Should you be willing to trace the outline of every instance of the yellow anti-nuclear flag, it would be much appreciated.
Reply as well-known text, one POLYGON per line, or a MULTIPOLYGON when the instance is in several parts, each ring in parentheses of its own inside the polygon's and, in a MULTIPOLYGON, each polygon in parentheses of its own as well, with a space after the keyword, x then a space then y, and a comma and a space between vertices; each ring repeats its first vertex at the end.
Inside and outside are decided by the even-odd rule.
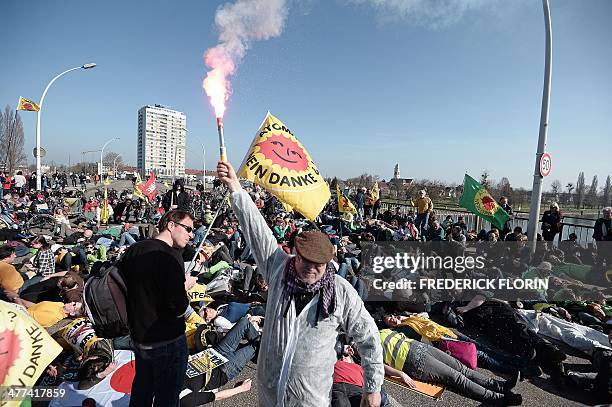
MULTIPOLYGON (((15 386, 28 387, 33 386, 47 367, 60 353, 62 348, 27 312, 10 303, 0 301, 0 350, 0 391, 6 391, 8 386, 15 386)), ((22 401, 8 401, 0 399, 0 406, 18 407, 22 401)))
POLYGON ((140 187, 142 185, 142 181, 139 173, 136 174, 136 179, 134 187, 133 196, 138 198, 145 199, 146 199, 141 190, 140 187))
POLYGON ((368 196, 366 197, 367 205, 372 206, 379 200, 380 196, 380 190, 377 182, 376 181, 374 185, 368 193, 368 196))
POLYGON ((105 188, 104 193, 104 197, 102 201, 100 215, 100 221, 103 225, 107 223, 109 218, 110 218, 110 212, 108 208, 108 199, 107 188, 105 188))
POLYGON ((17 110, 28 111, 36 111, 36 112, 40 111, 40 108, 38 104, 30 100, 24 98, 20 96, 18 103, 18 105, 17 110))
POLYGON ((357 211, 355 207, 351 201, 342 193, 338 185, 336 185, 336 189, 338 201, 338 208, 340 213, 344 213, 347 212, 352 214, 356 214, 358 212, 357 211))
POLYGON ((268 112, 254 139, 238 173, 239 176, 247 179, 261 186, 270 192, 282 202, 290 206, 310 220, 314 221, 328 201, 331 195, 328 186, 307 151, 289 129, 277 118, 268 112))

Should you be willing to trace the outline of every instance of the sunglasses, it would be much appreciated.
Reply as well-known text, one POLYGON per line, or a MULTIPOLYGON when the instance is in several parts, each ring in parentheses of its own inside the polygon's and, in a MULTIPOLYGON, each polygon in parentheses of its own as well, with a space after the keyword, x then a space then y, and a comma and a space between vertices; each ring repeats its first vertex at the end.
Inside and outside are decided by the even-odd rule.
POLYGON ((192 233, 194 229, 193 227, 182 224, 182 223, 172 221, 176 224, 184 228, 187 233, 192 233))

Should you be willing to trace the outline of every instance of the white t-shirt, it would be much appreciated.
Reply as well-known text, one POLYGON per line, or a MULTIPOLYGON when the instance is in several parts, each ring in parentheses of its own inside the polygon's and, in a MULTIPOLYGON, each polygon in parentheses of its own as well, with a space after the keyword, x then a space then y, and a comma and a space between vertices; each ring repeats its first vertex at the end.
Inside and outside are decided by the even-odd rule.
POLYGON ((16 188, 20 188, 24 186, 26 183, 26 178, 22 175, 18 174, 17 176, 16 174, 14 178, 15 182, 15 186, 16 188))

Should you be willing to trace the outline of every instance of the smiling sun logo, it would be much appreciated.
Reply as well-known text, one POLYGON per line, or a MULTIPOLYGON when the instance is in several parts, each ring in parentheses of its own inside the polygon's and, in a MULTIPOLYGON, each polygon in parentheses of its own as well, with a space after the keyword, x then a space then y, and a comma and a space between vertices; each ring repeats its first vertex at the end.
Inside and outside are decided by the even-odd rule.
POLYGON ((238 172, 238 176, 253 182, 262 187, 272 194, 285 205, 285 210, 289 211, 289 207, 303 215, 308 219, 313 220, 318 216, 331 197, 329 187, 305 147, 295 135, 277 118, 268 112, 259 128, 238 172))
POLYGON ((487 191, 483 189, 477 192, 475 196, 474 201, 475 205, 479 212, 488 215, 492 215, 496 212, 499 207, 497 203, 493 198, 487 191))
POLYGON ((259 152, 274 163, 286 169, 292 170, 300 172, 308 169, 309 165, 307 154, 299 144, 291 139, 280 134, 274 134, 263 141, 256 144, 260 148, 259 152))

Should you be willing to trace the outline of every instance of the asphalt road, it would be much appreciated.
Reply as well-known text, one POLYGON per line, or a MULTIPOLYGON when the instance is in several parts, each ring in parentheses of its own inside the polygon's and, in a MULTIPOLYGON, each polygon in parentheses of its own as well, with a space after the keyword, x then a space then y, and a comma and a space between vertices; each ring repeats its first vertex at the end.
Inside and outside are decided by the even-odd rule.
MULTIPOLYGON (((590 399, 587 393, 568 388, 559 388, 553 385, 550 379, 546 375, 532 380, 520 382, 515 390, 523 396, 523 406, 536 407, 549 406, 562 407, 594 405, 594 400, 590 399)), ((437 401, 407 390, 389 382, 385 382, 386 391, 392 397, 392 406, 445 407, 474 406, 482 406, 483 404, 461 396, 447 389, 441 398, 437 401)), ((258 405, 258 399, 256 381, 256 364, 250 363, 238 378, 223 388, 231 388, 235 382, 250 378, 254 381, 251 391, 240 394, 227 400, 214 402, 212 405, 216 407, 241 407, 258 405)), ((571 365, 581 365, 585 367, 590 363, 586 360, 571 356, 565 361, 571 365)), ((480 370, 486 372, 491 373, 484 370, 480 370)))

